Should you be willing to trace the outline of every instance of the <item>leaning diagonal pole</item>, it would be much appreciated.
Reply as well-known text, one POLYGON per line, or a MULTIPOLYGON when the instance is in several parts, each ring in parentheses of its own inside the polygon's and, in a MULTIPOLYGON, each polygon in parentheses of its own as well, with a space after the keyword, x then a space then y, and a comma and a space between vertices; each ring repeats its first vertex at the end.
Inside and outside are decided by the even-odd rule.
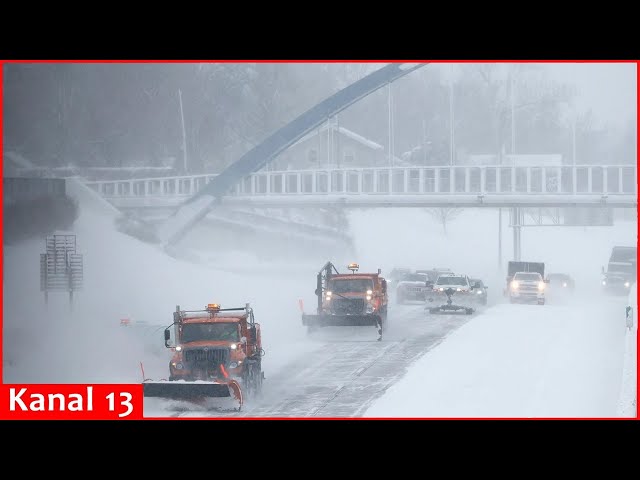
POLYGON ((375 71, 334 94, 308 110, 286 125, 282 127, 248 152, 214 178, 209 184, 183 203, 158 229, 158 237, 164 245, 176 243, 211 210, 230 189, 248 175, 261 169, 269 162, 305 135, 318 127, 329 118, 382 87, 400 78, 425 65, 425 63, 392 63, 375 71))

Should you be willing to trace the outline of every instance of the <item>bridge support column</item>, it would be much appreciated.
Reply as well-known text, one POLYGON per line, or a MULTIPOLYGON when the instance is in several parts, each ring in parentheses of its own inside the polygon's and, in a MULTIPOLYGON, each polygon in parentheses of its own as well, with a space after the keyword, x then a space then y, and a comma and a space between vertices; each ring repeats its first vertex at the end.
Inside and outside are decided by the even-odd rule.
POLYGON ((512 217, 513 239, 513 253, 514 261, 521 261, 521 213, 519 207, 512 207, 512 217))

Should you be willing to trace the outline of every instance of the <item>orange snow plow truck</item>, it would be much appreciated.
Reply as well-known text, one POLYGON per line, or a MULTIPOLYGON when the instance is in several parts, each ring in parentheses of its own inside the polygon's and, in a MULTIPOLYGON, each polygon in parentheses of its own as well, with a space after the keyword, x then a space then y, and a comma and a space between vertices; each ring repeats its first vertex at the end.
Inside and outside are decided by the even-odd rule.
POLYGON ((173 314, 174 322, 164 330, 165 346, 174 352, 169 364, 169 379, 158 381, 144 380, 143 385, 144 397, 157 397, 205 404, 210 408, 216 408, 240 410, 244 402, 244 395, 251 396, 260 394, 264 375, 261 365, 261 360, 264 353, 261 343, 260 325, 255 322, 253 311, 249 304, 240 308, 222 308, 217 304, 209 304, 204 310, 186 311, 177 306, 173 314), (171 343, 171 331, 173 327, 175 341, 171 343))
POLYGON ((349 264, 348 269, 353 273, 347 274, 340 274, 331 262, 327 262, 317 276, 317 286, 315 292, 317 299, 317 314, 302 314, 302 323, 311 332, 317 328, 331 326, 375 326, 378 331, 378 340, 382 340, 382 330, 386 322, 388 298, 387 293, 387 282, 381 275, 381 269, 376 273, 357 273, 359 266, 356 262, 349 264))

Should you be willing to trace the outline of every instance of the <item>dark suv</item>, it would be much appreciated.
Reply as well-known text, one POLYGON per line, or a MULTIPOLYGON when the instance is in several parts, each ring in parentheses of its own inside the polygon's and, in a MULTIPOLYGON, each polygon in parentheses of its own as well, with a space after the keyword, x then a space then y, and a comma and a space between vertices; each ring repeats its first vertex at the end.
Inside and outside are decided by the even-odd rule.
POLYGON ((473 288, 473 296, 478 304, 485 306, 487 305, 487 290, 488 288, 481 279, 471 278, 470 283, 473 288))

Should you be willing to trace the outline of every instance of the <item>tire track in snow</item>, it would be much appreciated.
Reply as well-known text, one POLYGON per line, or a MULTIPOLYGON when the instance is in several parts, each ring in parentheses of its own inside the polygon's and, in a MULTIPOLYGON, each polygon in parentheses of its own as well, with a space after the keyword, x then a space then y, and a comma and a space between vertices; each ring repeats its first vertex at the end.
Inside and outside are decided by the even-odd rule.
POLYGON ((306 356, 299 358, 270 378, 264 380, 262 397, 257 401, 247 400, 241 412, 206 411, 195 409, 170 413, 171 417, 341 417, 356 417, 362 415, 373 401, 404 375, 410 365, 431 349, 442 342, 455 329, 472 319, 476 315, 424 315, 422 304, 395 306, 389 312, 389 323, 381 342, 374 340, 378 335, 369 336, 367 331, 349 332, 342 327, 336 327, 334 338, 323 338, 321 348, 314 349, 306 356))

